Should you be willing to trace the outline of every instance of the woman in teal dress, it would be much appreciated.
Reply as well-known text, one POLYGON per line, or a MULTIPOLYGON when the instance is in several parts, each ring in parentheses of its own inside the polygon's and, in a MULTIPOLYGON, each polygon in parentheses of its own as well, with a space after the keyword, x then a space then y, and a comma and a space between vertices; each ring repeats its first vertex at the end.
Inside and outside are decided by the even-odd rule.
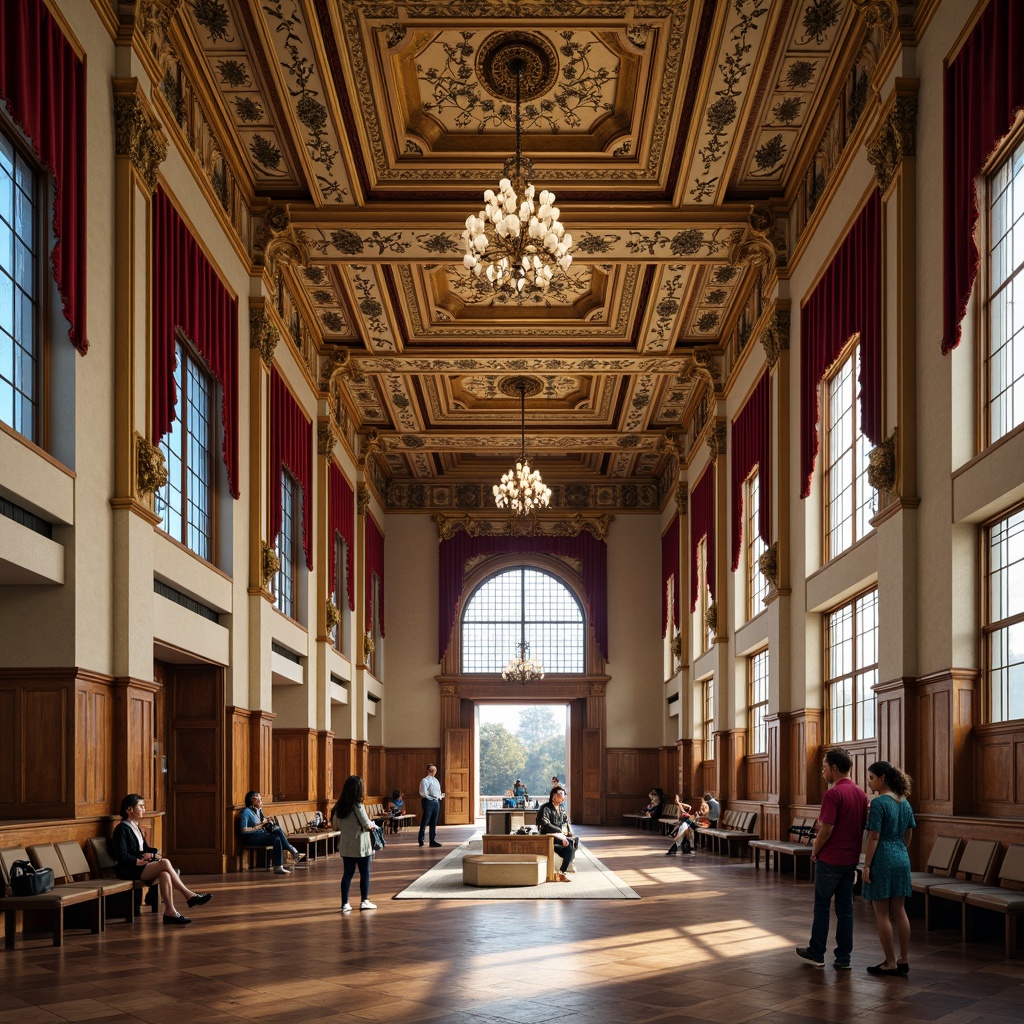
POLYGON ((868 835, 863 876, 863 897, 873 905, 879 939, 885 956, 883 963, 866 968, 869 974, 888 976, 907 975, 909 971, 910 924, 904 901, 912 895, 911 868, 908 849, 916 822, 908 800, 911 790, 911 778, 886 761, 877 761, 868 768, 868 784, 875 796, 870 805, 867 823, 868 835), (894 946, 894 925, 900 953, 897 959, 894 946))

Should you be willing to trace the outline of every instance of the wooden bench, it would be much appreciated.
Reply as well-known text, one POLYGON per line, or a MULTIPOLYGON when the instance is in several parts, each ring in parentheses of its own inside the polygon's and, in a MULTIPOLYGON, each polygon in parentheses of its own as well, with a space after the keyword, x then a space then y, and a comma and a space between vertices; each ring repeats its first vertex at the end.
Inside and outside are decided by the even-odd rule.
POLYGON ((812 817, 795 817, 788 830, 788 834, 794 836, 794 840, 777 840, 757 839, 749 841, 747 845, 751 851, 755 869, 759 868, 760 853, 764 852, 765 856, 766 869, 780 871, 784 859, 792 856, 794 883, 799 879, 798 862, 805 859, 808 865, 808 877, 813 880, 813 863, 810 859, 816 828, 817 819, 812 817))
POLYGON ((716 852, 721 853, 723 846, 728 857, 732 856, 733 845, 737 846, 738 854, 743 855, 746 844, 759 838, 754 832, 757 820, 757 812, 724 811, 720 822, 720 826, 716 828, 698 829, 695 835, 705 848, 709 847, 716 852))
POLYGON ((17 897, 9 894, 9 880, 8 864, 16 860, 28 860, 25 851, 18 848, 13 848, 0 851, 0 875, 2 879, 2 891, 0 895, 0 911, 4 916, 5 948, 14 949, 18 913, 36 911, 48 914, 52 920, 52 941, 54 946, 62 946, 65 927, 65 909, 72 906, 82 905, 88 913, 89 925, 92 934, 98 934, 102 928, 100 892, 95 888, 78 888, 66 885, 55 888, 50 892, 36 896, 25 896, 17 897), (6 856, 12 852, 21 855, 6 856))
POLYGON ((546 880, 546 864, 544 855, 532 855, 524 853, 489 853, 466 855, 463 859, 463 884, 484 887, 509 887, 532 886, 543 884, 546 880))
POLYGON ((298 847, 304 847, 310 861, 314 861, 321 852, 326 855, 336 851, 337 841, 341 833, 332 829, 329 824, 318 829, 310 827, 306 814, 294 812, 285 812, 276 816, 276 820, 285 832, 289 842, 298 847))
POLYGON ((547 881, 553 881, 555 873, 554 838, 550 833, 545 835, 483 835, 482 852, 486 854, 518 854, 547 856, 547 881))
POLYGON ((674 802, 664 806, 662 815, 658 820, 661 830, 662 835, 668 835, 672 833, 679 824, 680 819, 679 808, 674 802))
POLYGON ((969 912, 971 908, 1000 913, 1005 916, 1005 955, 1007 959, 1016 958, 1018 923, 1024 912, 1024 844, 1010 844, 1007 849, 999 874, 999 887, 988 887, 967 893, 963 904, 962 915, 962 936, 965 944, 969 937, 969 912))
POLYGON ((965 934, 966 920, 963 905, 968 895, 977 891, 993 888, 989 883, 998 869, 1003 852, 1001 844, 994 840, 971 839, 963 853, 954 876, 934 879, 925 886, 911 886, 916 891, 923 891, 925 898, 925 919, 926 931, 931 928, 933 911, 939 909, 934 899, 960 906, 961 934, 965 934))
MULTIPOLYGON (((100 879, 116 879, 116 864, 110 851, 109 840, 105 837, 93 837, 87 840, 85 850, 93 877, 100 879)), ((144 893, 147 902, 155 914, 159 908, 158 890, 153 883, 138 880, 131 883, 137 908, 141 906, 144 893)))
POLYGON ((82 849, 77 842, 71 841, 58 844, 36 844, 28 847, 27 852, 35 867, 52 869, 57 886, 70 885, 82 889, 94 888, 100 892, 101 918, 101 931, 105 929, 107 920, 111 916, 108 912, 108 901, 112 900, 115 906, 124 908, 115 915, 130 923, 134 922, 135 904, 133 893, 133 884, 131 880, 92 878, 92 872, 82 849))

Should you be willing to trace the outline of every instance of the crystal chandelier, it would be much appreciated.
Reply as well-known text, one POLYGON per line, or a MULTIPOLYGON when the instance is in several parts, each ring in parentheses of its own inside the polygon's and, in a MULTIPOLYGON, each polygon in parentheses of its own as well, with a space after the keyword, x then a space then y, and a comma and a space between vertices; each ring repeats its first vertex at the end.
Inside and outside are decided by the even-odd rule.
POLYGON ((542 664, 538 661, 529 658, 529 643, 522 640, 518 646, 519 656, 511 658, 503 670, 502 675, 503 680, 510 682, 518 682, 523 685, 530 681, 538 681, 544 679, 544 672, 542 664))
POLYGON ((521 455, 514 468, 504 473, 499 484, 493 485, 492 490, 498 508, 509 508, 515 515, 526 515, 539 508, 548 506, 552 491, 543 481, 539 472, 530 468, 525 455, 525 396, 536 394, 541 390, 540 381, 527 377, 515 377, 499 383, 499 390, 508 395, 519 394, 521 407, 521 455))
POLYGON ((489 282, 494 290, 509 290, 519 299, 528 285, 545 292, 557 268, 568 269, 572 261, 572 238, 559 221, 560 210, 555 206, 555 194, 544 189, 537 195, 534 185, 527 182, 533 175, 532 161, 522 155, 520 103, 523 77, 527 69, 527 58, 517 55, 507 59, 507 69, 515 78, 516 154, 506 160, 497 192, 488 188, 484 193, 485 209, 467 218, 462 237, 465 251, 464 266, 478 277, 489 282))

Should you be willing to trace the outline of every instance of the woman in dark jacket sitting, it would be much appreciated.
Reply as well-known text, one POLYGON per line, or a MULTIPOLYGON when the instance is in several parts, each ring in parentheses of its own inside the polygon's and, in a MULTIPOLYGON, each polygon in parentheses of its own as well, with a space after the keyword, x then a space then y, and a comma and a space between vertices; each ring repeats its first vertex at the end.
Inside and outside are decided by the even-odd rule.
POLYGON ((644 812, 645 824, 648 829, 654 829, 658 821, 662 816, 664 811, 664 804, 665 800, 663 791, 659 788, 654 788, 649 793, 649 802, 644 812))
POLYGON ((562 808, 566 798, 564 789, 559 785, 551 789, 549 801, 540 808, 536 818, 539 834, 551 834, 554 838, 554 853, 561 858, 561 869, 555 873, 555 880, 562 882, 570 882, 566 872, 575 870, 573 863, 579 840, 572 832, 568 817, 562 808))
POLYGON ((158 883, 164 906, 164 924, 187 925, 192 921, 178 912, 174 904, 174 889, 186 897, 189 908, 207 903, 212 895, 195 893, 182 882, 169 859, 161 857, 157 849, 147 844, 139 826, 145 811, 144 798, 138 794, 128 794, 121 803, 121 822, 115 827, 111 842, 112 855, 115 861, 115 874, 122 879, 158 883))

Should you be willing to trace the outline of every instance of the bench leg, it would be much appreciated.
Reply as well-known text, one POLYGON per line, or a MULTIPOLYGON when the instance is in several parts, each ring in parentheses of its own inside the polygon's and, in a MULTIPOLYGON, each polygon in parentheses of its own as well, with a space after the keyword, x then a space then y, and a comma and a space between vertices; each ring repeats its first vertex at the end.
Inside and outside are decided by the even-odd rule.
POLYGON ((5 928, 5 948, 10 949, 14 949, 17 911, 13 910, 5 910, 4 914, 5 928))
POLYGON ((59 907, 54 911, 53 932, 53 946, 58 947, 62 945, 63 941, 64 919, 63 907, 59 907))

